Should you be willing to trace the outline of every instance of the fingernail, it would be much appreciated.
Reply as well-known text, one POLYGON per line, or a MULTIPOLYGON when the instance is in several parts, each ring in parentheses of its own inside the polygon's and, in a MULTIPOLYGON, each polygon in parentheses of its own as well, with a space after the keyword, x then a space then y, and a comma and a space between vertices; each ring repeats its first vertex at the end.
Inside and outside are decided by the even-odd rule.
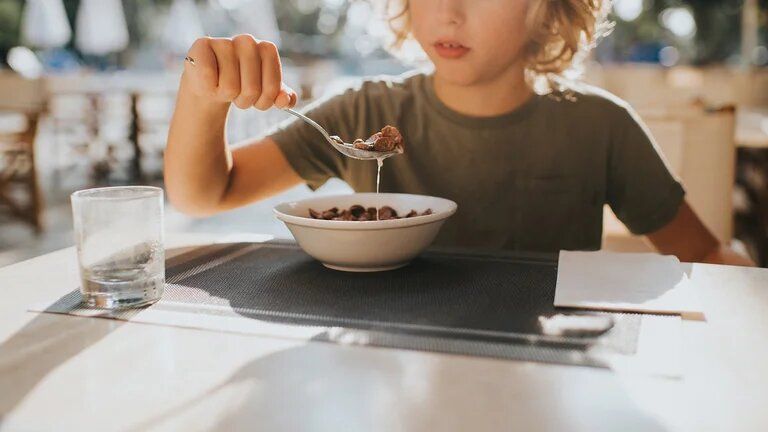
POLYGON ((281 93, 278 99, 279 99, 279 103, 281 107, 284 107, 289 105, 290 103, 290 96, 286 93, 281 93))

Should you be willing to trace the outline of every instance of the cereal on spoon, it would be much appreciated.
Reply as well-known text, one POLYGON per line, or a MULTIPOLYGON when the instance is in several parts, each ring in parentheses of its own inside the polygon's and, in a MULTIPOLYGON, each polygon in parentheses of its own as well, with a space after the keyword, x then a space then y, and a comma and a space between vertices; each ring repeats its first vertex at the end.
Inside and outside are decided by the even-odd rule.
POLYGON ((350 143, 346 143, 337 136, 330 136, 333 140, 348 147, 353 147, 362 150, 380 152, 389 152, 397 149, 402 153, 404 150, 404 144, 402 135, 396 127, 388 125, 365 140, 359 138, 350 143))

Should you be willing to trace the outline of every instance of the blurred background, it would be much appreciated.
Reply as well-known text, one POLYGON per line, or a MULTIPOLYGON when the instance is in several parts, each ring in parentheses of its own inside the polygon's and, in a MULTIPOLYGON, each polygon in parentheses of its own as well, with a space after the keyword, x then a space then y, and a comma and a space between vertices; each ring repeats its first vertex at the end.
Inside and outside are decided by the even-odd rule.
MULTIPOLYGON (((0 266, 73 244, 69 198, 71 191, 99 185, 162 184, 162 155, 184 54, 196 37, 250 33, 278 44, 284 61, 285 81, 300 93, 302 104, 345 87, 365 75, 396 74, 424 64, 418 47, 409 44, 396 59, 386 49, 390 36, 377 4, 361 0, 0 0, 0 266)), ((694 206, 717 236, 767 266, 768 254, 768 0, 615 0, 611 17, 616 26, 592 54, 583 71, 585 80, 630 100, 646 122, 673 170, 685 183, 694 206)), ((166 232, 185 231, 290 235, 270 214, 275 202, 311 194, 304 185, 267 201, 212 218, 192 220, 167 206, 166 232)), ((227 132, 231 143, 262 134, 286 118, 282 113, 232 110, 227 132)), ((606 208, 604 247, 613 250, 648 250, 647 244, 627 233, 606 208)), ((315 193, 337 193, 350 190, 342 181, 332 181, 315 193)))

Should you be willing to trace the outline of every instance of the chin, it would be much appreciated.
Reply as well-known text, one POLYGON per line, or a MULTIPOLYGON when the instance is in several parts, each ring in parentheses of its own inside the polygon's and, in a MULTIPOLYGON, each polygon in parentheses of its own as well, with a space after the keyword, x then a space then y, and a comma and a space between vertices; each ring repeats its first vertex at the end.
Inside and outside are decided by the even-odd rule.
POLYGON ((467 65, 448 65, 435 63, 435 75, 438 76, 443 80, 451 84, 465 86, 476 84, 482 81, 482 75, 467 65))

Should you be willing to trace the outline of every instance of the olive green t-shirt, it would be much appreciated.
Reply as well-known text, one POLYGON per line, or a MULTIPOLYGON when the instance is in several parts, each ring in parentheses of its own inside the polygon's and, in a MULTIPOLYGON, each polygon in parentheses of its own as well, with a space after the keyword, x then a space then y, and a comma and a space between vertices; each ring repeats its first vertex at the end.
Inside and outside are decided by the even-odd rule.
MULTIPOLYGON (((603 205, 607 203, 634 234, 646 234, 665 226, 675 215, 685 193, 680 183, 673 177, 645 127, 625 102, 598 89, 579 85, 568 98, 537 94, 515 111, 492 117, 472 117, 451 110, 436 97, 430 74, 414 74, 372 79, 342 93, 311 104, 306 111, 307 115, 346 141, 367 137, 389 124, 398 127, 404 139, 406 153, 386 160, 382 169, 381 192, 424 194, 451 199, 458 204, 458 212, 446 222, 435 243, 440 245, 545 252, 564 250, 598 250, 601 246, 603 205)), ((333 177, 341 178, 358 192, 375 191, 376 162, 348 159, 327 144, 319 133, 302 121, 290 121, 270 134, 297 173, 314 189, 333 177)))

